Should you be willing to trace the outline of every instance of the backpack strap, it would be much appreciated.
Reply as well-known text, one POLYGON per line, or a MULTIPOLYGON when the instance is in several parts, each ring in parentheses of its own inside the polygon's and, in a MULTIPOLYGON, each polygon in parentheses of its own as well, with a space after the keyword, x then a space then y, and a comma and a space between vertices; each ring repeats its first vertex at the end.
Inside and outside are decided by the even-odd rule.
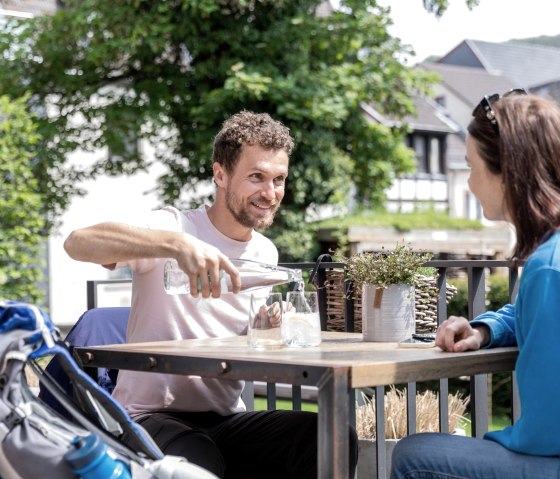
POLYGON ((0 442, 3 442, 4 438, 17 426, 22 423, 27 415, 23 409, 16 405, 12 410, 0 423, 0 442))

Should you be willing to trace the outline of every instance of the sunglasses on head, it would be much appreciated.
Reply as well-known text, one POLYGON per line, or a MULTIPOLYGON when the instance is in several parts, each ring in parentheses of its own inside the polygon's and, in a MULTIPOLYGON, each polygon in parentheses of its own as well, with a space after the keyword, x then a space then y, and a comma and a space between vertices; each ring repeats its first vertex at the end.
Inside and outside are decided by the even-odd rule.
POLYGON ((504 98, 511 95, 527 95, 526 90, 521 88, 516 88, 502 95, 496 93, 489 95, 485 95, 479 103, 474 109, 471 116, 475 117, 482 112, 485 117, 489 120, 497 134, 499 135, 499 129, 497 120, 494 112, 492 106, 492 104, 501 98, 504 98))

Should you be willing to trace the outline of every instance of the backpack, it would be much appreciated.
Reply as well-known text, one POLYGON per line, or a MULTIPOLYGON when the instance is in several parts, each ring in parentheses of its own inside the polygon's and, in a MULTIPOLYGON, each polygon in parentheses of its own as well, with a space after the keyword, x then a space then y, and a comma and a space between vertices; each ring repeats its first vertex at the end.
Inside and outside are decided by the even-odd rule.
POLYGON ((79 368, 69 353, 48 315, 36 306, 15 301, 0 301, 0 478, 7 479, 73 479, 79 477, 65 458, 71 453, 76 451, 77 444, 89 443, 102 444, 110 458, 116 460, 129 471, 129 477, 141 479, 216 479, 213 474, 181 458, 164 455, 141 426, 132 421, 124 409, 79 368), (64 390, 44 373, 37 360, 50 355, 55 356, 66 373, 71 379, 79 399, 78 403, 68 397, 64 390), (38 376, 41 382, 66 410, 72 416, 70 420, 43 403, 31 390, 25 377, 25 364, 38 376), (117 439, 124 432, 135 439, 134 450, 117 439))

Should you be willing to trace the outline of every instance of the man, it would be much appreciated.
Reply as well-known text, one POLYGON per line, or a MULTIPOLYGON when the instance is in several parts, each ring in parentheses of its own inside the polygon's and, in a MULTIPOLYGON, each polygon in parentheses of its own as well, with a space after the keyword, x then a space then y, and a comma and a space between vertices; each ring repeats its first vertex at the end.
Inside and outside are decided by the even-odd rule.
MULTIPOLYGON (((170 206, 152 213, 143 227, 112 223, 104 223, 72 232, 65 242, 65 250, 73 259, 101 264, 109 268, 128 266, 133 270, 132 307, 126 339, 130 342, 228 336, 246 333, 248 317, 248 297, 244 293, 220 296, 219 276, 221 268, 231 276, 235 293, 240 289, 239 274, 227 258, 240 258, 272 263, 277 263, 278 253, 272 242, 254 230, 270 226, 283 197, 293 140, 287 128, 267 115, 243 111, 227 120, 214 140, 213 171, 216 193, 213 205, 181 212, 170 206), (167 258, 174 258, 189 277, 191 295, 167 295, 163 288, 163 266, 167 258)), ((240 397, 243 382, 158 374, 145 374, 122 370, 113 395, 152 436, 164 453, 182 456, 223 478, 315 478, 317 474, 317 416, 312 413, 292 411, 247 412, 240 397)), ((357 439, 351 431, 350 477, 353 478, 357 455, 357 439)))

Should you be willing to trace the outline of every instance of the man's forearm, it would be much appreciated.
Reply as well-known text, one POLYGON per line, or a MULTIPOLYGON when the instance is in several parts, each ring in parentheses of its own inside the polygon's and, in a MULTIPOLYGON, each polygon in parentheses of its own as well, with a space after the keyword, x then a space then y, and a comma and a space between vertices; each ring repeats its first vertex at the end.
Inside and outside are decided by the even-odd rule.
POLYGON ((182 234, 176 232, 146 229, 118 223, 107 222, 74 231, 65 239, 64 248, 70 257, 76 260, 106 265, 124 261, 142 258, 167 257, 175 257, 180 247, 181 238, 182 234))

